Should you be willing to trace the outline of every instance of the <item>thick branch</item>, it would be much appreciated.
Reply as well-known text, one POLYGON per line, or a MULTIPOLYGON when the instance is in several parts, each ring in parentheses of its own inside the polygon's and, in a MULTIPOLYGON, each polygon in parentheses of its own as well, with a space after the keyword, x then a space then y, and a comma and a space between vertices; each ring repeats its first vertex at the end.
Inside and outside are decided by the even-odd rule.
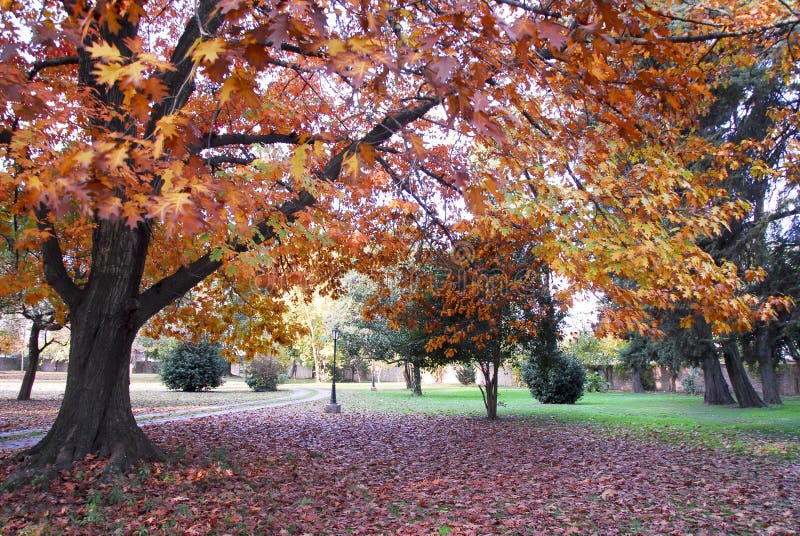
POLYGON ((47 224, 40 223, 40 228, 46 229, 50 232, 50 236, 41 246, 42 253, 44 277, 48 283, 59 295, 70 310, 74 309, 80 302, 82 295, 81 289, 77 286, 69 275, 64 264, 63 253, 57 238, 52 227, 47 224))
POLYGON ((193 81, 195 70, 195 65, 191 55, 191 51, 197 40, 211 37, 217 32, 223 21, 223 17, 217 8, 218 0, 200 0, 195 15, 189 19, 177 44, 170 60, 175 70, 164 73, 163 79, 168 89, 168 95, 163 101, 155 106, 145 132, 146 137, 150 136, 155 128, 156 122, 162 117, 170 114, 184 106, 195 89, 193 81))
POLYGON ((339 177, 344 158, 356 150, 359 144, 368 144, 376 147, 409 124, 422 117, 435 106, 439 104, 440 100, 432 98, 413 108, 407 108, 397 113, 388 116, 361 139, 352 143, 330 160, 322 172, 322 179, 332 181, 339 177))
MULTIPOLYGON (((138 309, 135 321, 137 326, 143 325, 148 319, 179 298, 222 266, 222 261, 211 261, 211 254, 207 253, 197 260, 171 274, 144 291, 140 296, 138 309)), ((438 99, 430 99, 415 107, 405 109, 388 116, 359 140, 350 144, 334 156, 328 163, 320 175, 320 180, 333 181, 338 179, 344 157, 356 148, 359 142, 377 146, 405 127, 423 116, 438 103, 438 99)), ((277 210, 282 213, 287 222, 294 222, 298 214, 315 203, 315 197, 305 190, 301 190, 294 199, 284 202, 277 210)), ((232 244, 234 251, 244 251, 251 247, 275 239, 277 231, 265 220, 255 226, 253 244, 232 244)))
POLYGON ((271 132, 266 134, 215 134, 207 135, 202 138, 205 141, 201 147, 193 147, 191 151, 195 154, 203 149, 216 148, 233 145, 248 145, 259 144, 266 145, 283 143, 288 144, 298 144, 301 138, 299 134, 293 133, 284 134, 284 133, 271 132))
POLYGON ((76 54, 75 56, 68 56, 57 58, 52 58, 40 61, 34 63, 30 71, 28 71, 28 79, 31 80, 41 71, 47 68, 66 65, 77 65, 79 62, 79 58, 76 54))

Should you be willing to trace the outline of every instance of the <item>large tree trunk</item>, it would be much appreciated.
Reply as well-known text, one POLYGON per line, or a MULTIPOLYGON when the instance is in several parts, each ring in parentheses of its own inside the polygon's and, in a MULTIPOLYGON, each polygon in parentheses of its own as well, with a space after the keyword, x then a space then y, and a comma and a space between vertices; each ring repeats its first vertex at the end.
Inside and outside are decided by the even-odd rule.
POLYGON ((39 337, 41 330, 41 326, 38 322, 33 321, 30 329, 28 345, 28 356, 29 360, 18 395, 17 400, 26 401, 30 399, 31 393, 40 359, 39 337))
POLYGON ((767 407, 753 387, 747 375, 743 365, 741 356, 736 341, 729 341, 723 344, 723 353, 729 378, 740 408, 767 407))
POLYGON ((735 401, 730 393, 728 386, 722 373, 718 358, 715 353, 709 352, 703 360, 702 365, 704 380, 704 403, 708 405, 730 405, 735 403, 735 401))
POLYGON ((416 362, 412 362, 413 378, 413 396, 422 396, 421 377, 421 366, 416 362))
POLYGON ((676 368, 670 368, 670 379, 669 377, 670 385, 670 392, 675 393, 677 392, 677 384, 679 376, 680 371, 676 368))
POLYGON ((24 461, 12 479, 12 485, 19 480, 64 469, 89 454, 109 457, 108 470, 122 470, 141 459, 157 459, 162 457, 160 450, 154 446, 137 425, 131 410, 129 391, 129 366, 132 344, 141 322, 135 315, 138 307, 137 296, 141 279, 147 245, 147 233, 140 228, 131 230, 123 222, 111 223, 102 221, 94 232, 93 264, 89 282, 70 309, 71 341, 65 394, 57 418, 47 435, 35 446, 23 454, 24 461))
POLYGON ((763 326, 756 330, 755 339, 755 352, 762 383, 762 391, 763 401, 767 404, 782 404, 778 379, 775 368, 776 366, 775 357, 776 353, 775 344, 777 336, 776 329, 774 323, 767 326, 763 326))
POLYGON ((641 372, 638 367, 631 367, 631 376, 633 388, 634 393, 644 393, 645 391, 641 376, 641 372))

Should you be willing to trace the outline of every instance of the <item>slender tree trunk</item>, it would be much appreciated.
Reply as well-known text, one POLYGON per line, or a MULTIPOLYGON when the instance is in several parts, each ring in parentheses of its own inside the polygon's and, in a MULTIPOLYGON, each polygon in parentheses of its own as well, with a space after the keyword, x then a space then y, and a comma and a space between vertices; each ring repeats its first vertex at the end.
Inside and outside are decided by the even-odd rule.
POLYGON ((102 220, 94 232, 93 264, 89 282, 78 300, 70 310, 71 342, 65 394, 55 422, 45 437, 36 445, 23 454, 24 461, 10 479, 11 486, 37 475, 49 476, 90 454, 109 457, 108 471, 115 472, 126 468, 140 459, 160 459, 162 455, 136 424, 131 408, 129 390, 131 348, 141 320, 136 320, 138 290, 143 270, 148 235, 141 227, 131 230, 122 222, 110 223, 102 220))
POLYGON ((406 389, 411 390, 413 389, 413 379, 411 371, 411 365, 409 361, 403 361, 403 372, 404 380, 406 385, 406 389))
POLYGON ((753 387, 746 373, 736 341, 729 341, 723 344, 723 353, 729 377, 740 408, 767 407, 753 387))
POLYGON ((670 379, 669 368, 665 365, 660 367, 660 377, 662 392, 667 393, 672 392, 670 379))
POLYGON ((634 393, 644 393, 645 391, 642 380, 641 375, 641 370, 637 367, 631 367, 631 376, 633 388, 634 393))
POLYGON ((421 366, 416 362, 412 362, 413 378, 413 396, 422 396, 423 394, 421 384, 421 366))
POLYGON ((34 320, 31 325, 28 344, 28 354, 29 360, 18 395, 17 400, 26 401, 30 399, 31 393, 40 359, 39 337, 41 330, 41 326, 38 322, 34 320))
POLYGON ((321 369, 320 354, 316 341, 316 335, 313 321, 312 320, 308 304, 301 299, 301 302, 307 326, 309 330, 310 341, 315 373, 313 374, 315 383, 321 383, 320 374, 321 369))
POLYGON ((702 367, 704 379, 704 403, 708 405, 730 405, 735 403, 735 401, 730 393, 728 386, 722 373, 718 358, 715 353, 710 353, 702 360, 702 367))
POLYGON ((774 323, 756 330, 755 339, 755 351, 762 383, 762 389, 763 401, 767 404, 782 404, 778 379, 775 368, 776 367, 775 358, 776 353, 775 344, 777 335, 774 323))
POLYGON ((500 358, 496 357, 489 361, 478 361, 484 380, 484 386, 479 386, 487 413, 487 418, 494 421, 497 417, 498 387, 498 374, 500 363, 500 358))

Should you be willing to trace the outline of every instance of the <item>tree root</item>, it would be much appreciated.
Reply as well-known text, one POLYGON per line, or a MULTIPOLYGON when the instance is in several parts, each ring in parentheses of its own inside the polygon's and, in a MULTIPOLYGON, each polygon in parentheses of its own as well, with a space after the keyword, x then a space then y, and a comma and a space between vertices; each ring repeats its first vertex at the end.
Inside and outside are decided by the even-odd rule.
POLYGON ((74 438, 62 442, 49 434, 36 445, 18 455, 22 463, 1 483, 4 489, 14 489, 31 485, 35 486, 49 482, 62 471, 71 469, 88 455, 95 455, 99 458, 107 460, 104 470, 104 480, 117 480, 129 469, 140 461, 162 461, 166 459, 164 452, 152 443, 148 437, 137 427, 118 435, 115 439, 104 442, 97 442, 87 449, 84 443, 74 438))

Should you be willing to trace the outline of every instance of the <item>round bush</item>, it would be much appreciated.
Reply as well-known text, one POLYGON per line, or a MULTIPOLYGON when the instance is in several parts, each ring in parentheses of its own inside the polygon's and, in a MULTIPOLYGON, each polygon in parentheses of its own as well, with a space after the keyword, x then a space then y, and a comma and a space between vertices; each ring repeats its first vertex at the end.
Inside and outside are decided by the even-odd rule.
POLYGON ((273 391, 277 391, 277 386, 281 381, 282 371, 282 367, 276 362, 271 359, 262 357, 256 357, 248 366, 248 373, 246 378, 246 382, 249 387, 256 392, 273 391))
POLYGON ((560 353, 553 353, 546 360, 535 356, 530 357, 522 366, 522 378, 528 386, 532 394, 541 404, 573 404, 582 396, 586 375, 583 365, 573 356, 560 353))
POLYGON ((471 364, 464 364, 456 367, 455 372, 457 378, 460 383, 464 385, 470 385, 475 383, 476 379, 475 367, 471 364))
POLYGON ((207 390, 220 386, 223 382, 222 378, 228 367, 227 361, 222 358, 219 345, 202 341, 196 344, 183 343, 170 351, 160 365, 159 373, 163 382, 169 389, 180 390, 191 392, 207 390))

